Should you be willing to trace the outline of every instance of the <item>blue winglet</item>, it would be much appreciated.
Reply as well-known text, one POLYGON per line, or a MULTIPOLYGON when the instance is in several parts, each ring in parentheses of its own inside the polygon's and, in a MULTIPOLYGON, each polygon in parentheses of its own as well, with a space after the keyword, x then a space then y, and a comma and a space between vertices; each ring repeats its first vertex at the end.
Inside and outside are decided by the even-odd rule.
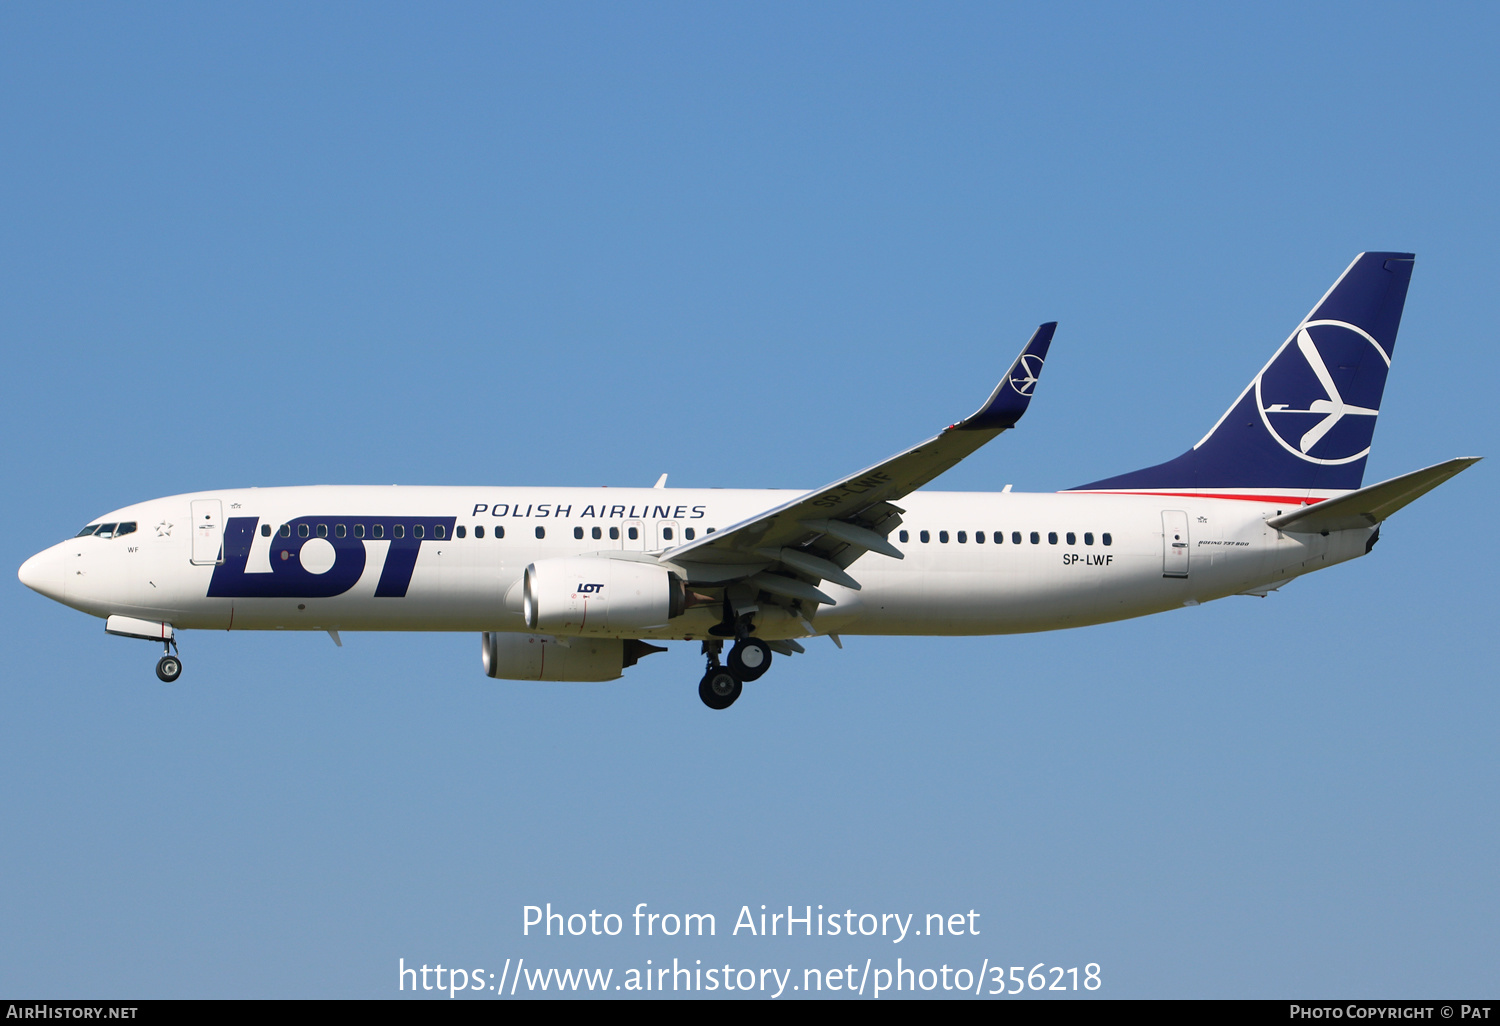
POLYGON ((1058 322, 1048 322, 1039 326, 1022 351, 985 403, 978 411, 953 427, 962 430, 1007 429, 1013 427, 1027 409, 1044 364, 1058 322))

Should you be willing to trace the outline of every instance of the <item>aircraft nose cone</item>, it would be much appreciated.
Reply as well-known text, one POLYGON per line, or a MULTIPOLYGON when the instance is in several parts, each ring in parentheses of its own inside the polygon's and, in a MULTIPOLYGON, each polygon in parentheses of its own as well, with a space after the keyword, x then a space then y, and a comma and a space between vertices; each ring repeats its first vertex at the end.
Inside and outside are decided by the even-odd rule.
POLYGON ((27 587, 49 598, 61 601, 63 593, 63 584, 62 575, 52 552, 47 550, 33 556, 24 562, 18 570, 18 579, 27 587))

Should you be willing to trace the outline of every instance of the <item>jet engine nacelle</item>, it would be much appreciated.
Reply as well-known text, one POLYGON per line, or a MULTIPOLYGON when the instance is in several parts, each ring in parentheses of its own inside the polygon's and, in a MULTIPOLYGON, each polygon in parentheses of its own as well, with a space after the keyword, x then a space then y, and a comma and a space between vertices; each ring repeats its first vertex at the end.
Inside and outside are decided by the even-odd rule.
POLYGON ((635 664, 640 657, 666 649, 636 640, 585 638, 558 638, 546 635, 486 632, 482 636, 482 657, 485 673, 492 678, 519 680, 563 682, 589 682, 614 680, 621 676, 624 668, 635 664))
POLYGON ((598 557, 572 557, 537 561, 526 567, 522 600, 523 619, 529 629, 568 635, 609 635, 663 626, 685 609, 685 592, 681 580, 664 567, 655 564, 598 557))

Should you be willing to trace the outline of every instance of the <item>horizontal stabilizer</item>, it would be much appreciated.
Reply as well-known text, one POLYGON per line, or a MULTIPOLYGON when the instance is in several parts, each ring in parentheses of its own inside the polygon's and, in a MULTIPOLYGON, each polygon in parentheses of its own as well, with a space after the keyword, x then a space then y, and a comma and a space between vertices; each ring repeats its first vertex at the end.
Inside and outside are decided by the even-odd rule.
POLYGON ((1269 519, 1268 525, 1279 530, 1295 533, 1319 533, 1372 527, 1406 505, 1478 462, 1480 458, 1457 458, 1382 482, 1269 519))

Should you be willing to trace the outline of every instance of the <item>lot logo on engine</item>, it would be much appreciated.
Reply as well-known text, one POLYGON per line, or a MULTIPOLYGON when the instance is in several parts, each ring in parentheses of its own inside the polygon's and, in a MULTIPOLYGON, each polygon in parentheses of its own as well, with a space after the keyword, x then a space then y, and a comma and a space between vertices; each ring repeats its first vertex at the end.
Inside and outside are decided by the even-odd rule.
POLYGON ((581 583, 577 585, 576 593, 583 594, 592 594, 601 592, 604 586, 602 583, 581 583))

